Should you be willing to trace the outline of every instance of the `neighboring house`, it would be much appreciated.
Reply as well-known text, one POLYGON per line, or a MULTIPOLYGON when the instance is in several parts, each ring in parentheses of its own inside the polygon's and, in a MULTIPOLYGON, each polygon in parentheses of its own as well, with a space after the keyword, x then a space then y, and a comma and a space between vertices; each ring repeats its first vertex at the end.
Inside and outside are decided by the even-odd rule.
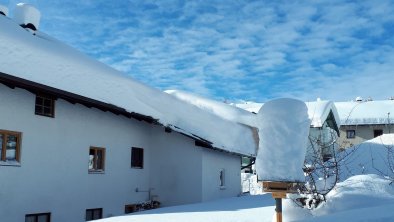
MULTIPOLYGON (((39 31, 39 12, 31 6, 22 4, 17 7, 14 19, 0 15, 0 207, 0 219, 7 222, 34 221, 76 222, 123 214, 133 210, 133 204, 152 199, 158 200, 165 206, 197 202, 238 195, 241 191, 240 182, 241 156, 254 156, 258 145, 253 127, 222 118, 179 100, 169 95, 136 82, 115 70, 88 57, 39 31)), ((0 5, 0 14, 9 15, 7 9, 0 5)))
POLYGON ((337 107, 341 122, 341 128, 340 126, 341 135, 338 143, 340 148, 344 148, 359 144, 365 141, 387 133, 393 133, 394 129, 394 99, 374 101, 370 100, 363 100, 359 97, 356 101, 346 102, 336 102, 335 105, 337 107))

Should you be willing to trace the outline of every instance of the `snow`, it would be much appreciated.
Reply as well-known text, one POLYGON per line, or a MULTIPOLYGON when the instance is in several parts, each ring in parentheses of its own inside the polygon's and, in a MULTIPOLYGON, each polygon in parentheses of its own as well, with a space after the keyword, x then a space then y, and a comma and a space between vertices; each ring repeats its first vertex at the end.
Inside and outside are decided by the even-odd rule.
POLYGON ((381 124, 394 123, 394 100, 382 100, 378 101, 364 101, 340 102, 336 102, 335 105, 337 108, 339 116, 341 121, 341 125, 351 125, 374 124, 381 124))
POLYGON ((344 180, 354 175, 365 174, 382 174, 385 176, 393 176, 394 172, 390 172, 388 165, 387 160, 389 153, 392 158, 392 154, 394 147, 394 134, 384 134, 380 136, 362 143, 353 147, 347 149, 340 154, 345 155, 351 154, 340 163, 340 179, 344 180))
POLYGON ((190 93, 178 90, 166 90, 165 92, 172 95, 181 100, 191 104, 201 109, 214 114, 223 118, 231 121, 245 124, 251 126, 255 126, 256 119, 256 115, 249 112, 243 109, 225 103, 210 99, 190 93))
MULTIPOLYGON (((311 127, 322 127, 327 118, 331 111, 333 113, 334 117, 335 120, 339 128, 339 126, 341 121, 334 103, 332 101, 322 100, 316 100, 318 101, 306 102, 305 103, 308 109, 308 115, 311 121, 311 127)), ((264 106, 264 103, 246 102, 247 103, 233 104, 237 107, 253 113, 258 113, 260 109, 264 106)))
MULTIPOLYGON (((283 203, 283 221, 291 222, 300 221, 314 221, 318 222, 325 221, 329 222, 333 221, 340 222, 350 221, 355 222, 370 221, 374 222, 383 221, 392 221, 394 217, 394 188, 387 179, 376 175, 359 175, 350 178, 343 182, 337 184, 336 188, 328 194, 328 201, 315 210, 309 210, 298 207, 291 199, 285 199, 283 203)), ((266 222, 275 222, 274 207, 275 202, 270 194, 261 194, 263 195, 243 196, 223 199, 210 202, 155 209, 123 216, 103 219, 97 221, 104 222, 149 222, 147 221, 164 222, 184 221, 193 222, 253 222, 257 221, 266 222)))
POLYGON ((36 29, 39 29, 39 26, 41 14, 35 7, 29 4, 23 3, 18 3, 15 8, 14 17, 15 21, 19 24, 25 24, 25 25, 30 23, 34 25, 36 29))
POLYGON ((9 12, 8 8, 6 6, 2 5, 0 5, 0 12, 4 13, 6 17, 7 15, 8 17, 9 12))
POLYGON ((302 169, 304 162, 308 140, 310 121, 307 114, 307 108, 304 102, 297 100, 284 98, 270 101, 264 104, 258 114, 259 134, 260 141, 256 161, 256 171, 260 180, 267 181, 304 181, 304 175, 302 169))
MULTIPOLYGON (((168 94, 142 84, 104 64, 90 58, 74 49, 39 31, 34 35, 19 26, 15 21, 0 15, 0 64, 0 72, 49 86, 122 108, 129 112, 133 112, 152 117, 164 126, 168 126, 174 130, 196 138, 202 138, 212 143, 214 147, 231 152, 251 156, 255 156, 257 144, 254 138, 252 128, 217 116, 209 112, 204 111, 190 104, 184 102, 168 94)), ((29 9, 29 13, 33 11, 24 4, 23 9, 29 9)))

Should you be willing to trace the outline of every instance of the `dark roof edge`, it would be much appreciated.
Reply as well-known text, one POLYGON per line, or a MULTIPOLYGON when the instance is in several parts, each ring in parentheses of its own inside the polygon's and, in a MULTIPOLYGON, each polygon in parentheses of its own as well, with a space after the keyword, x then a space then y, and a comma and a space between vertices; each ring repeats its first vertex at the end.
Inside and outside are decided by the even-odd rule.
POLYGON ((10 75, 2 72, 0 72, 0 83, 12 88, 18 87, 29 91, 35 94, 38 93, 44 93, 54 97, 63 99, 73 104, 78 103, 84 105, 88 107, 93 107, 99 109, 103 111, 108 111, 113 113, 117 115, 123 115, 129 118, 133 118, 141 121, 142 120, 151 123, 158 124, 158 120, 153 118, 153 117, 133 112, 129 112, 124 109, 108 103, 103 102, 86 97, 76 94, 45 85, 28 80, 10 75))

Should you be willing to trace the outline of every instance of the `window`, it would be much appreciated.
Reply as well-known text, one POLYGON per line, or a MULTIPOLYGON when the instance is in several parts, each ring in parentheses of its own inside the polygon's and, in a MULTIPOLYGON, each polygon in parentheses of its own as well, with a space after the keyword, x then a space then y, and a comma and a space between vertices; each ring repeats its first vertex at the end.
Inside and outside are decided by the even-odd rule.
POLYGON ((86 212, 86 221, 96 220, 97 219, 101 219, 102 217, 102 208, 97 208, 95 209, 87 209, 86 212))
POLYGON ((53 98, 49 96, 43 95, 39 94, 41 95, 36 95, 35 108, 35 114, 49 117, 54 117, 54 110, 55 102, 53 98))
POLYGON ((94 171, 99 172, 100 172, 104 171, 105 155, 105 148, 94 147, 90 147, 89 154, 89 171, 94 172, 94 171))
POLYGON ((383 134, 383 130, 379 129, 375 130, 374 131, 374 138, 382 135, 383 134))
POLYGON ((25 215, 25 222, 50 222, 50 218, 51 214, 49 213, 41 213, 37 214, 31 214, 25 215))
POLYGON ((131 167, 134 168, 143 168, 143 149, 141 148, 132 147, 131 158, 131 167))
POLYGON ((346 133, 346 138, 349 138, 347 139, 351 138, 355 138, 355 130, 347 130, 346 133))
POLYGON ((225 170, 223 169, 221 169, 219 173, 219 182, 220 188, 224 188, 225 186, 225 170))
POLYGON ((2 130, 0 130, 0 161, 15 161, 19 162, 20 160, 20 145, 21 133, 17 132, 8 131, 2 130))

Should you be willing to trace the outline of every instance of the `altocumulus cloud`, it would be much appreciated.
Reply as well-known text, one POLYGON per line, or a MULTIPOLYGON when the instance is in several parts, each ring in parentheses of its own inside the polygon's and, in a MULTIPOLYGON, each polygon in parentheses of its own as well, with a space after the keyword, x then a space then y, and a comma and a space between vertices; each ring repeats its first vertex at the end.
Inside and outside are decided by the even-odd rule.
MULTIPOLYGON (((308 2, 304 1, 151 1, 144 0, 122 1, 54 1, 34 0, 29 2, 37 6, 42 11, 42 30, 94 57, 149 85, 162 89, 180 89, 217 99, 246 100, 264 101, 276 97, 294 97, 306 100, 313 100, 317 97, 336 100, 348 100, 357 96, 372 97, 376 99, 384 99, 394 95, 391 91, 394 66, 394 6, 391 0, 369 1, 342 1, 334 0, 308 2)), ((7 4, 12 8, 17 1, 0 2, 7 4)))

